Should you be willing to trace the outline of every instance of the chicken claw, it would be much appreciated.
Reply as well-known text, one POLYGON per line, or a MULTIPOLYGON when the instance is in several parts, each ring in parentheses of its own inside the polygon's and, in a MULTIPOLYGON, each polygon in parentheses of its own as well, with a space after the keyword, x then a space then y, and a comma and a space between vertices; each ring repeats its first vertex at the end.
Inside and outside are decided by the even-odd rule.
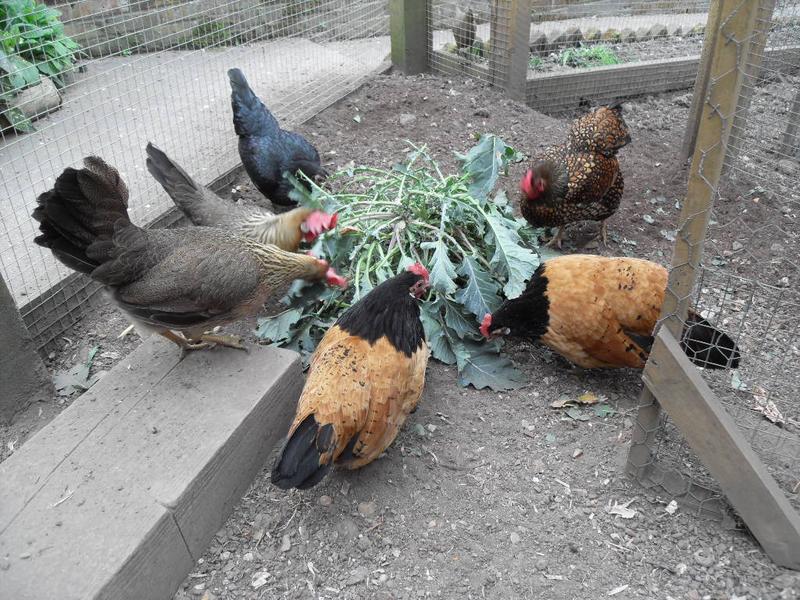
POLYGON ((559 249, 561 249, 564 227, 562 226, 558 228, 557 233, 546 243, 546 247, 553 247, 554 245, 559 249))
POLYGON ((600 237, 602 241, 604 247, 608 248, 608 242, 607 223, 605 219, 601 223, 601 229, 598 237, 600 237))
POLYGON ((217 345, 243 350, 249 353, 249 347, 245 346, 239 336, 229 335, 208 334, 204 334, 199 337, 202 343, 217 345))

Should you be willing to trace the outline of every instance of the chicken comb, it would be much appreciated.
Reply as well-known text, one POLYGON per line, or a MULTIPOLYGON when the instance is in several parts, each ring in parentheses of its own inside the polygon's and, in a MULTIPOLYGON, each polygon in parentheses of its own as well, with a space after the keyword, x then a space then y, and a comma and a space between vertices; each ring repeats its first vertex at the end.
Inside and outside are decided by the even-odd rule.
POLYGON ((491 313, 487 313, 484 317, 481 323, 479 330, 482 335, 486 338, 490 337, 489 327, 491 326, 492 321, 492 317, 491 313))
POLYGON ((338 219, 338 214, 335 213, 331 215, 319 210, 314 210, 305 220, 307 232, 316 236, 332 229, 336 226, 338 219))
POLYGON ((420 276, 423 277, 426 282, 429 280, 429 271, 420 263, 418 262, 411 265, 407 268, 407 271, 411 272, 420 276))
POLYGON ((329 267, 326 273, 326 282, 329 284, 338 286, 342 288, 347 288, 348 284, 348 280, 344 277, 340 275, 331 267, 329 267))

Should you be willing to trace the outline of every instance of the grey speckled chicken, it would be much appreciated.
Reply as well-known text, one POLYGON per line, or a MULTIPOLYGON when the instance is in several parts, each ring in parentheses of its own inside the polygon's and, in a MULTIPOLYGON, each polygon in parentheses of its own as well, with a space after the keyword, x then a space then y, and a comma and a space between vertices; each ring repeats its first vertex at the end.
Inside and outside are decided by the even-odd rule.
POLYGON ((282 296, 295 279, 322 280, 335 285, 346 285, 346 281, 335 273, 326 262, 309 255, 286 252, 273 245, 265 245, 212 228, 144 229, 132 224, 127 213, 128 191, 118 172, 99 158, 87 157, 84 169, 67 168, 57 179, 53 189, 40 195, 33 216, 40 224, 41 235, 35 238, 36 244, 50 249, 56 258, 69 267, 107 286, 113 299, 139 327, 159 333, 185 350, 194 350, 217 344, 243 348, 237 337, 205 334, 210 329, 256 313, 268 300, 282 296))
POLYGON ((281 129, 276 119, 259 98, 254 94, 241 70, 235 68, 228 71, 231 88, 231 99, 235 131, 239 138, 238 146, 240 157, 247 173, 257 189, 275 204, 285 206, 293 206, 297 203, 288 195, 292 188, 284 173, 296 174, 299 170, 312 180, 322 180, 328 175, 321 163, 318 151, 308 140, 298 133, 281 129))
POLYGON ((302 241, 312 242, 322 233, 331 229, 336 225, 337 217, 311 208, 299 207, 278 215, 254 205, 248 206, 224 200, 205 187, 197 183, 176 163, 150 142, 146 150, 148 156, 146 165, 149 171, 170 196, 175 204, 194 225, 221 228, 235 234, 250 238, 264 244, 274 244, 286 251, 295 252, 302 241))

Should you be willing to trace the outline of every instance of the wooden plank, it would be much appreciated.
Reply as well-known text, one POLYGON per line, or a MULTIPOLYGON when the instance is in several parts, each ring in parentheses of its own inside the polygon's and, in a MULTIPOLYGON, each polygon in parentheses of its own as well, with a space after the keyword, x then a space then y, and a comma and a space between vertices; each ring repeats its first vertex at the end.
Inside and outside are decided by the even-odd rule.
POLYGON ((21 600, 47 598, 169 598, 265 462, 270 451, 285 434, 303 382, 299 356, 292 352, 257 345, 248 353, 224 348, 190 354, 179 362, 179 350, 170 343, 153 336, 0 466, 0 556, 7 557, 2 574, 3 596, 21 600))
POLYGON ((37 352, 31 336, 24 324, 11 294, 4 280, 0 276, 0 354, 0 380, 2 384, 0 391, 0 423, 10 423, 15 414, 35 401, 52 401, 54 390, 49 374, 37 352))
POLYGON ((507 91, 510 97, 522 101, 526 101, 526 80, 530 53, 529 48, 531 7, 530 0, 493 0, 492 5, 492 15, 490 29, 489 67, 493 84, 507 91))
POLYGON ((727 498, 773 561, 784 567, 800 569, 800 517, 742 434, 738 427, 681 349, 677 340, 665 327, 657 335, 643 377, 645 383, 680 429, 688 443, 724 491, 727 498))
POLYGON ((707 97, 713 50, 717 42, 720 24, 720 10, 721 4, 718 0, 711 2, 706 25, 702 51, 699 62, 697 77, 695 82, 692 100, 681 149, 680 162, 683 166, 693 153, 703 107, 707 97))
POLYGON ((419 74, 428 70, 428 57, 432 47, 432 33, 428 19, 430 0, 390 0, 390 9, 391 53, 392 62, 399 70, 407 75, 419 74))

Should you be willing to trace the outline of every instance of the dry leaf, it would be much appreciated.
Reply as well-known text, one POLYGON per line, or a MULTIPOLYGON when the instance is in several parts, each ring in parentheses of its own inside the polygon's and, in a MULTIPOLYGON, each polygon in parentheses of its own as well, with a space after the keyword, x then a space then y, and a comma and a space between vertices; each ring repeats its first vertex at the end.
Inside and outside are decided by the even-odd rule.
POLYGON ((770 400, 768 400, 768 392, 763 388, 759 387, 755 387, 753 391, 753 396, 755 403, 753 410, 761 413, 768 420, 773 423, 780 425, 785 423, 785 419, 775 404, 770 400))
POLYGON ((608 509, 609 514, 617 515, 625 519, 629 519, 633 518, 636 514, 636 510, 628 507, 630 504, 634 502, 635 498, 623 504, 619 504, 615 501, 613 506, 608 509))
POLYGON ((674 500, 672 500, 665 508, 665 512, 666 512, 671 515, 672 515, 676 512, 678 508, 678 503, 674 500))

